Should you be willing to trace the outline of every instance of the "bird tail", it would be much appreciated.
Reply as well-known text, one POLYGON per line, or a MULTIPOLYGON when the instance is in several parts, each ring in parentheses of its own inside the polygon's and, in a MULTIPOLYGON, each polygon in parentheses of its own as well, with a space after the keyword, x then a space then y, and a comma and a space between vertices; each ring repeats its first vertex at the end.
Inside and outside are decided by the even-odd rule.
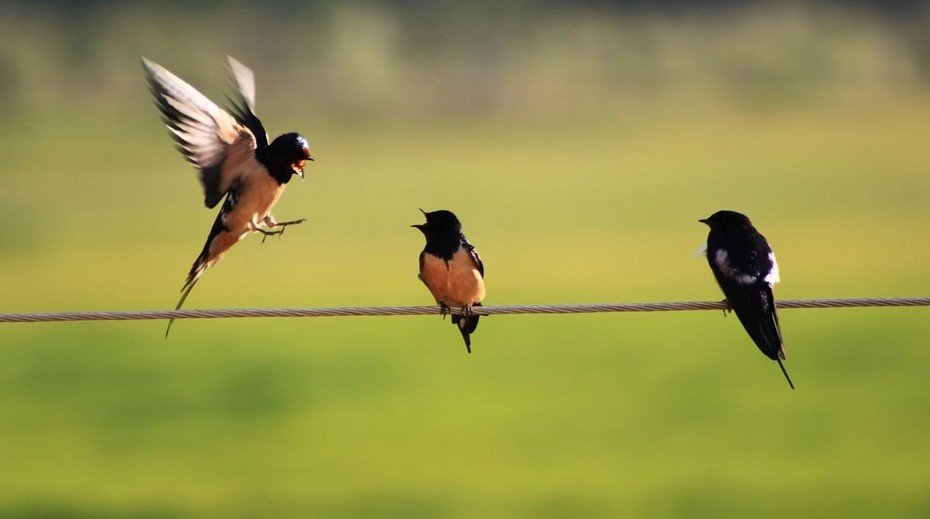
MULTIPOLYGON (((180 310, 187 297, 205 270, 217 261, 222 255, 222 251, 211 258, 211 245, 214 239, 223 232, 227 230, 223 220, 224 215, 231 206, 231 200, 228 196, 222 209, 218 212, 210 232, 199 255, 192 265, 185 282, 181 290, 182 295, 174 310, 180 310)), ((166 330, 165 337, 167 337, 173 323, 175 319, 170 319, 166 330)))
MULTIPOLYGON (((193 264, 191 268, 184 284, 181 290, 181 296, 174 310, 180 310, 187 297, 201 276, 208 266, 207 257, 207 253, 202 253, 193 264)), ((167 338, 175 318, 170 319, 166 330, 165 337, 167 338)))
MULTIPOLYGON (((476 330, 480 315, 462 315, 454 314, 451 318, 452 323, 458 327, 466 346, 467 353, 471 354, 471 347, 470 334, 476 330)), ((481 306, 479 302, 473 306, 481 306)))
POLYGON ((781 357, 780 356, 775 359, 777 362, 788 383, 791 388, 791 389, 795 389, 794 385, 783 364, 781 357))

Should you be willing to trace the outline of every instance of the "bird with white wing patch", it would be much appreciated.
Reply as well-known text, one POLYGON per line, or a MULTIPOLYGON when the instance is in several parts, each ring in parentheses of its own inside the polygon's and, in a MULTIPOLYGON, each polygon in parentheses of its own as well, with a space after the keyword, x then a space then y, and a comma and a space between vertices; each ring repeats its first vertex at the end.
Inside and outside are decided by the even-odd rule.
POLYGON ((699 221, 710 227, 706 251, 709 265, 730 306, 758 348, 768 357, 777 362, 792 389, 793 384, 782 362, 785 358, 784 347, 772 288, 779 280, 779 269, 774 253, 763 235, 758 232, 746 216, 738 212, 723 210, 699 221))

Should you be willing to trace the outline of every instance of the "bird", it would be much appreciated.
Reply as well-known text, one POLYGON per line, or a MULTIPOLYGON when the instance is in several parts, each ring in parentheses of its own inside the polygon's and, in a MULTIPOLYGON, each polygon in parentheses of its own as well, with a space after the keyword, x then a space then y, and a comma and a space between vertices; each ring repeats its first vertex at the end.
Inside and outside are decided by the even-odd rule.
MULTIPOLYGON (((223 201, 202 249, 189 270, 175 310, 179 310, 189 294, 206 269, 216 264, 232 246, 252 232, 263 233, 263 241, 270 236, 283 234, 286 226, 303 223, 304 219, 279 222, 270 213, 294 174, 304 179, 305 162, 313 160, 307 139, 295 132, 282 134, 270 142, 264 126, 255 113, 255 73, 234 58, 228 57, 230 78, 233 91, 227 111, 221 108, 189 84, 161 66, 143 57, 142 62, 145 77, 163 121, 184 158, 198 170, 206 207, 212 209, 223 201)), ((173 318, 166 329, 166 338, 171 328, 173 318)))
POLYGON ((419 278, 427 287, 440 307, 440 312, 443 317, 450 312, 450 307, 462 308, 462 314, 452 314, 451 319, 452 323, 457 326, 465 343, 467 352, 471 354, 471 341, 470 336, 476 329, 480 317, 472 312, 472 307, 481 305, 485 295, 484 266, 477 250, 466 238, 461 224, 456 215, 446 209, 428 212, 421 210, 426 219, 425 223, 412 225, 424 234, 426 241, 425 247, 419 256, 419 278))
POLYGON ((783 364, 786 358, 773 291, 773 286, 780 281, 779 268, 775 255, 764 236, 756 230, 747 216, 736 211, 720 210, 707 218, 699 220, 710 228, 707 240, 707 260, 716 280, 726 297, 725 301, 735 314, 760 351, 770 359, 777 362, 790 387, 794 390, 794 385, 783 364))

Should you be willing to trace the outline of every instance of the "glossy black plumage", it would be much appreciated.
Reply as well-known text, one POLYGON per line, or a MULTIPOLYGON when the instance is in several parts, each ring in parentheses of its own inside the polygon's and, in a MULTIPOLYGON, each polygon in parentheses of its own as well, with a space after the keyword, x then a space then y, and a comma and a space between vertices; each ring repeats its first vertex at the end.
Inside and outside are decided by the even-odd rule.
POLYGON ((426 244, 419 257, 419 277, 431 292, 444 315, 449 307, 459 307, 465 309, 466 315, 452 315, 451 320, 460 332, 468 353, 472 353, 470 336, 477 328, 479 316, 469 313, 473 306, 480 306, 485 293, 483 277, 484 273, 484 266, 476 248, 466 239, 460 222, 454 214, 445 210, 431 212, 423 212, 426 218, 426 223, 413 225, 423 233, 426 239, 426 244))
POLYGON ((699 220, 710 227, 707 242, 707 261, 730 306, 749 335, 762 353, 778 363, 790 386, 794 387, 782 362, 785 357, 784 348, 772 286, 779 281, 779 269, 774 253, 763 235, 759 233, 745 215, 732 211, 718 211, 706 219, 699 220))

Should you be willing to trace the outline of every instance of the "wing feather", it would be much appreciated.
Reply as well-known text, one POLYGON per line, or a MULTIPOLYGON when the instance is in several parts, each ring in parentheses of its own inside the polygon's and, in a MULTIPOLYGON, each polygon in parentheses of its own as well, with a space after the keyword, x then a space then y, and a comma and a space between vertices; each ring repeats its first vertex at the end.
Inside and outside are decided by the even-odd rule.
POLYGON ((249 129, 255 137, 259 146, 264 146, 268 144, 267 133, 255 112, 255 91, 256 93, 254 74, 250 69, 232 57, 228 55, 230 77, 234 92, 234 99, 230 99, 230 111, 238 122, 249 129))
POLYGON ((242 124, 190 85, 158 64, 143 58, 142 63, 151 92, 178 149, 186 159, 200 171, 200 178, 203 188, 206 206, 212 208, 216 206, 236 180, 235 174, 244 168, 223 167, 231 148, 250 148, 254 151, 256 144, 255 138, 247 126, 242 124))
POLYGON ((484 266, 482 261, 476 248, 472 245, 466 241, 464 245, 470 257, 474 263, 477 269, 483 278, 484 274, 484 266))

